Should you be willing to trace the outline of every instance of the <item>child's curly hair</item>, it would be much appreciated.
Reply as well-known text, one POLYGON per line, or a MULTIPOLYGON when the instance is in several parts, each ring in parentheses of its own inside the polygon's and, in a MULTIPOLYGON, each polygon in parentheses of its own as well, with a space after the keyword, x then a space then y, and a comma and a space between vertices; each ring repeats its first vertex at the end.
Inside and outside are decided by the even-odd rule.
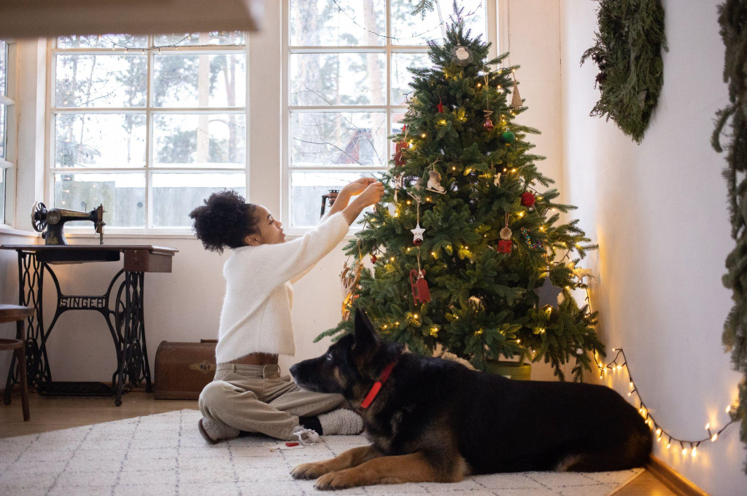
POLYGON ((195 208, 189 215, 193 222, 193 227, 196 237, 202 241, 205 249, 222 253, 225 248, 234 248, 245 246, 245 237, 259 232, 257 225, 259 220, 253 215, 257 205, 246 203, 244 198, 233 190, 227 190, 211 194, 209 198, 204 201, 204 205, 195 208))

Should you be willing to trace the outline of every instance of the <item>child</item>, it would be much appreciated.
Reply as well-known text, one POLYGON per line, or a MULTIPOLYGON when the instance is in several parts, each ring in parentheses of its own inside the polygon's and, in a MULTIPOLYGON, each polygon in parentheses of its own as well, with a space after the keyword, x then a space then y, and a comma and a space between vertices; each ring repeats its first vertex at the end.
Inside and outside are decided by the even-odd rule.
POLYGON ((257 432, 280 439, 315 440, 317 434, 357 434, 362 428, 362 421, 353 411, 341 409, 345 402, 342 396, 301 390, 288 376, 280 376, 278 354, 294 355, 295 347, 291 316, 293 290, 291 285, 338 245, 363 209, 380 201, 383 194, 383 185, 370 178, 364 178, 344 186, 329 212, 318 226, 304 236, 286 243, 281 223, 263 206, 245 203, 244 199, 233 191, 214 193, 200 206, 190 213, 196 235, 208 250, 222 252, 225 247, 234 251, 222 269, 227 283, 220 321, 219 339, 216 349, 217 368, 214 380, 203 389, 199 399, 199 406, 203 416, 198 425, 201 435, 211 444, 240 436, 240 431, 257 432))

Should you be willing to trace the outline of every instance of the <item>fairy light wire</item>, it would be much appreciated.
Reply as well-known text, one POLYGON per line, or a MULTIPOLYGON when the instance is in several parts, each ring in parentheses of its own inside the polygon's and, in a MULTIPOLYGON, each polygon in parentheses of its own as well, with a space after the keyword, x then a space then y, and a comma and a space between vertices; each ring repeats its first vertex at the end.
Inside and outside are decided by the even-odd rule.
MULTIPOLYGON (((613 348, 612 352, 616 352, 614 359, 605 365, 599 363, 596 356, 596 351, 593 355, 594 360, 600 372, 600 379, 609 370, 626 370, 631 390, 628 394, 628 396, 635 394, 640 402, 639 412, 646 422, 654 432, 659 443, 664 437, 668 438, 667 449, 674 443, 679 443, 685 455, 688 449, 691 451, 692 456, 697 456, 697 448, 703 443, 709 441, 714 443, 722 433, 733 424, 739 421, 739 417, 730 415, 730 421, 717 431, 711 429, 711 423, 706 424, 705 430, 708 432, 708 437, 701 439, 683 439, 673 436, 669 431, 665 430, 659 422, 651 414, 638 388, 635 384, 628 364, 628 360, 622 348, 613 348)), ((731 405, 726 410, 727 414, 731 412, 731 405)))

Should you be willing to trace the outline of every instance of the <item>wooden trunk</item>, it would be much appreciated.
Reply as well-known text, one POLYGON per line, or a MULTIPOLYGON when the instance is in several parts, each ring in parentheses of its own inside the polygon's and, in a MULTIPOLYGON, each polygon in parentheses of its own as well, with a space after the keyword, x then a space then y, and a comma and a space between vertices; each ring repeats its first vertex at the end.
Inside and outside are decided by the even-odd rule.
POLYGON ((155 366, 155 399, 173 400, 177 399, 192 400, 198 399, 203 387, 213 380, 216 368, 215 351, 217 340, 203 340, 199 343, 183 343, 162 341, 157 350, 155 366))

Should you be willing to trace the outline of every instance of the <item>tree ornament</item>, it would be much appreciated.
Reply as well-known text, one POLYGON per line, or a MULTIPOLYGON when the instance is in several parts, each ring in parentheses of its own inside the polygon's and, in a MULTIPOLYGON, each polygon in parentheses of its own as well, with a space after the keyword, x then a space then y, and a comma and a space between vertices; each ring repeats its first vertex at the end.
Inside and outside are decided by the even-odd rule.
POLYGON ((514 75, 514 80, 512 90, 512 99, 510 107, 514 112, 518 112, 522 104, 522 100, 519 93, 518 84, 515 77, 515 72, 514 75))
POLYGON ((501 239, 498 244, 498 251, 504 253, 511 253, 512 249, 512 244, 511 240, 512 234, 512 230, 508 226, 509 219, 509 215, 507 212, 505 215, 505 226, 500 230, 499 235, 501 239))
POLYGON ((486 119, 483 125, 484 128, 488 130, 492 130, 494 127, 494 126, 491 120, 487 115, 486 118, 486 119))
POLYGON ((376 255, 371 255, 370 260, 372 264, 375 264, 378 259, 376 255))
POLYGON ((516 137, 515 137, 514 133, 509 130, 505 130, 501 135, 501 140, 505 143, 509 144, 514 143, 516 137))
POLYGON ((474 311, 477 311, 484 310, 484 304, 482 299, 476 296, 471 296, 468 301, 468 302, 474 311))
POLYGON ((566 264, 567 268, 572 271, 573 275, 577 278, 580 284, 584 284, 584 278, 594 278, 592 269, 587 269, 576 267, 575 261, 574 263, 573 261, 566 264))
POLYGON ((348 320, 350 316, 350 310, 352 306, 352 303, 357 297, 355 290, 359 283, 363 266, 360 258, 354 261, 352 266, 349 267, 347 260, 344 264, 343 270, 340 277, 341 283, 341 288, 343 297, 342 308, 342 320, 348 320))
POLYGON ((445 188, 440 184, 442 178, 440 173, 434 169, 429 172, 429 179, 427 185, 426 190, 440 194, 445 194, 446 192, 445 188))
POLYGON ((534 194, 528 191, 525 192, 521 194, 521 205, 527 207, 531 207, 535 204, 536 198, 534 194))
POLYGON ((473 55, 470 49, 461 45, 458 45, 451 49, 451 58, 452 62, 460 66, 466 66, 470 64, 473 60, 473 55))
POLYGON ((443 113, 443 104, 441 99, 437 105, 438 114, 439 113, 443 113))
POLYGON ((416 305, 420 303, 430 302, 431 299, 427 282, 425 278, 425 270, 420 270, 412 269, 409 276, 414 302, 416 305))
POLYGON ((395 149, 396 151, 394 157, 394 162, 396 166, 403 166, 405 162, 403 155, 403 151, 410 147, 409 142, 402 140, 396 144, 395 149))
POLYGON ((414 237, 413 240, 413 244, 417 246, 418 246, 422 245, 425 229, 421 228, 418 223, 416 227, 410 231, 412 232, 414 237))
POLYGON ((494 171, 494 178, 493 182, 494 186, 499 187, 500 187, 501 183, 501 178, 502 174, 499 172, 494 171))
POLYGON ((534 292, 539 296, 539 307, 541 308, 549 305, 553 308, 558 309, 558 297, 563 290, 553 285, 551 281, 549 275, 546 277, 542 286, 534 289, 534 292))
POLYGON ((411 231, 414 237, 412 242, 417 246, 421 246, 424 240, 423 236, 426 229, 421 228, 419 224, 419 207, 420 203, 418 200, 417 205, 417 209, 416 220, 417 218, 416 228, 412 229, 411 231))
POLYGON ((526 242, 529 248, 534 249, 540 249, 543 247, 541 242, 538 241, 534 243, 532 243, 529 231, 525 228, 523 226, 520 230, 525 239, 526 242))
POLYGON ((390 203, 387 208, 388 208, 388 211, 391 217, 396 217, 397 209, 395 204, 394 203, 390 203))

